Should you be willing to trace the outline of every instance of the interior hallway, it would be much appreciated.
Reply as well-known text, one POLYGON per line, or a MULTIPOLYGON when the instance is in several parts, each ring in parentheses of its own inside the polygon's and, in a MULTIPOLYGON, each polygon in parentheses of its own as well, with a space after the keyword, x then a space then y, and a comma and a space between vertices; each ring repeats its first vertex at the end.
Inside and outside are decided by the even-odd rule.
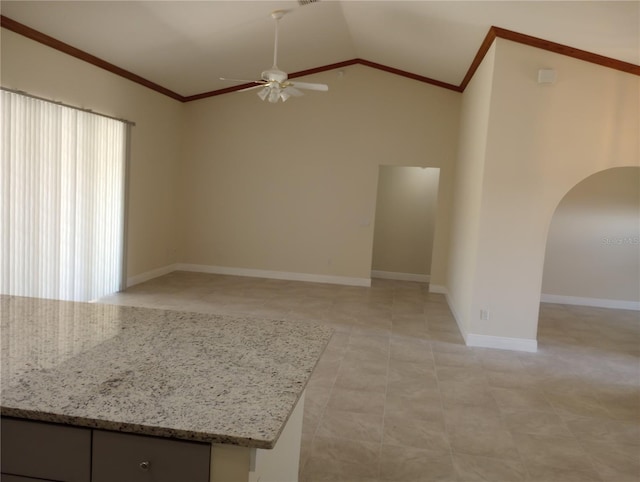
POLYGON ((181 272, 175 272, 100 300, 104 302, 156 308, 238 314, 323 322, 336 330, 307 387, 301 459, 300 481, 386 482, 435 481, 638 482, 640 478, 640 325, 638 312, 546 304, 541 305, 538 338, 538 354, 465 347, 443 295, 429 294, 427 284, 374 279, 370 288, 181 272))

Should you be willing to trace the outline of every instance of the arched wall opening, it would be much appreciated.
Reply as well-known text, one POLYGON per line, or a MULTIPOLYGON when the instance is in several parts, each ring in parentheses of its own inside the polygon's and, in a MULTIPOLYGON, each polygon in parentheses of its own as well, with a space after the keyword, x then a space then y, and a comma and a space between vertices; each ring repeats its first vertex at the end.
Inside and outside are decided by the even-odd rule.
POLYGON ((543 272, 541 302, 640 310, 640 167, 629 166, 606 169, 591 175, 570 189, 555 209, 548 231, 543 272))
POLYGON ((458 159, 456 163, 450 253, 447 277, 447 299, 467 345, 528 351, 536 351, 543 270, 548 231, 556 207, 571 188, 591 175, 609 168, 639 165, 639 78, 501 39, 497 39, 463 95, 458 159), (559 73, 558 81, 552 85, 537 84, 534 75, 542 66, 553 66, 559 73))

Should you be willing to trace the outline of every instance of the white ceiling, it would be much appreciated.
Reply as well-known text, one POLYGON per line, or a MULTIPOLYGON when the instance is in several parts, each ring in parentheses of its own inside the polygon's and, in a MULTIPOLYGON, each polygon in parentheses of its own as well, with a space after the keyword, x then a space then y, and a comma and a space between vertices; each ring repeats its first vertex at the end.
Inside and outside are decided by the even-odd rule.
POLYGON ((253 80, 272 64, 274 25, 269 12, 278 9, 290 9, 280 25, 279 67, 288 72, 300 71, 356 58, 360 58, 452 84, 459 85, 491 25, 538 37, 628 62, 640 65, 640 1, 469 1, 322 1, 304 6, 292 1, 1 1, 0 8, 3 15, 94 55, 184 96, 225 88, 234 84, 218 80, 220 76, 253 80))

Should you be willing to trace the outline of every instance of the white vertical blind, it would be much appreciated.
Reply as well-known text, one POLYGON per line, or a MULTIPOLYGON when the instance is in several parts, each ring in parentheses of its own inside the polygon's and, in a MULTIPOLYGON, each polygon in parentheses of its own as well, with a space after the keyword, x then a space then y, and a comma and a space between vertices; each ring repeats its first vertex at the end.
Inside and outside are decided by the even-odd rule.
POLYGON ((122 277, 125 175, 127 124, 121 121, 20 94, 3 90, 1 100, 2 122, 2 152, 0 178, 0 293, 14 295, 80 301, 89 301, 119 290, 122 277))

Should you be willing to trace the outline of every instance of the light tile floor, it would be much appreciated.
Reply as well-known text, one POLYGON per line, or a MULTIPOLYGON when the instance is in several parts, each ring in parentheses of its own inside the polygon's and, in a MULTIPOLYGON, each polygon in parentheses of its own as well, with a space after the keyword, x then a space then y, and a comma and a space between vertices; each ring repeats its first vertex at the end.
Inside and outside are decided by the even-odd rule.
POLYGON ((240 313, 268 317, 318 321, 332 326, 336 330, 308 385, 304 417, 300 478, 302 482, 325 481, 361 482, 412 481, 568 482, 573 481, 640 482, 640 321, 638 312, 546 304, 541 304, 537 354, 466 347, 443 296, 429 293, 426 284, 375 279, 369 288, 178 272, 133 287, 102 301, 113 303, 207 312, 240 313))

